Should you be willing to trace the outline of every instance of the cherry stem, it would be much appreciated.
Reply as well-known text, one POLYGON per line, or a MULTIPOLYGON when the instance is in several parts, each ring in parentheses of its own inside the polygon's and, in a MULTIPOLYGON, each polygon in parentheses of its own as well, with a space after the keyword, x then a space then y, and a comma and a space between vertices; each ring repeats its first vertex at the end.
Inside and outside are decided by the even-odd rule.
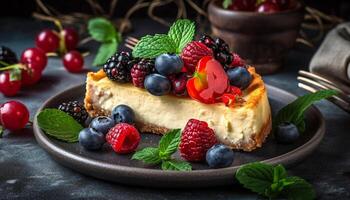
POLYGON ((46 56, 49 57, 56 57, 59 55, 57 53, 53 52, 50 52, 46 53, 46 56))
POLYGON ((9 65, 11 65, 5 62, 0 60, 0 64, 3 65, 7 66, 9 65))
POLYGON ((88 56, 90 53, 88 50, 87 52, 83 52, 82 55, 84 57, 88 56))
POLYGON ((11 65, 1 68, 0 67, 0 71, 4 71, 13 69, 17 68, 24 69, 25 67, 23 64, 19 63, 11 65))

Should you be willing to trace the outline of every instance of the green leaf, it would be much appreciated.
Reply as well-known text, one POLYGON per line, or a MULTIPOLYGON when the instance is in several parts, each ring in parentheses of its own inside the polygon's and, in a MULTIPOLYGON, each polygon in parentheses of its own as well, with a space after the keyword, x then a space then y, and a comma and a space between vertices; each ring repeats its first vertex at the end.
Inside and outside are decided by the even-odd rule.
POLYGON ((117 50, 118 44, 115 39, 113 41, 105 43, 102 43, 98 50, 97 55, 96 55, 94 60, 93 63, 94 66, 99 66, 104 64, 108 58, 112 56, 117 50))
POLYGON ((162 161, 161 160, 159 156, 159 152, 158 148, 148 147, 147 147, 133 154, 132 159, 137 160, 141 160, 146 163, 149 164, 158 164, 162 161))
POLYGON ((165 53, 175 53, 176 51, 176 45, 175 45, 173 40, 167 35, 161 34, 157 34, 153 36, 148 35, 143 37, 142 37, 135 47, 132 52, 134 57, 151 58, 157 57, 159 55, 165 53))
POLYGON ((39 127, 44 130, 46 134, 59 140, 72 143, 78 141, 79 132, 84 128, 72 117, 66 113, 57 109, 45 109, 38 114, 37 118, 39 127))
POLYGON ((97 41, 105 43, 106 42, 110 42, 114 40, 117 42, 119 42, 117 40, 118 34, 114 26, 111 22, 104 18, 98 17, 99 18, 94 18, 89 20, 88 25, 88 30, 91 37, 97 41))
POLYGON ((280 110, 277 114, 273 121, 273 127, 274 131, 275 129, 278 125, 282 123, 287 122, 295 124, 298 128, 300 132, 304 132, 305 130, 304 114, 305 110, 309 107, 315 102, 323 99, 328 98, 338 93, 334 90, 322 90, 317 92, 308 94, 300 97, 280 110))
POLYGON ((223 8, 227 9, 232 3, 232 0, 223 0, 222 4, 223 8))
POLYGON ((10 81, 16 81, 21 80, 21 69, 17 67, 16 67, 10 70, 10 81))
POLYGON ((190 163, 183 161, 167 160, 165 161, 163 161, 161 166, 162 170, 167 170, 184 171, 191 171, 192 169, 192 167, 190 163))
POLYGON ((286 176, 287 178, 287 173, 284 167, 280 164, 276 166, 275 166, 273 170, 274 175, 273 176, 273 182, 278 182, 280 180, 285 178, 286 176))
POLYGON ((159 143, 159 154, 162 159, 169 159, 172 154, 176 151, 179 145, 181 137, 181 129, 174 129, 168 132, 163 136, 162 137, 159 143))
POLYGON ((169 33, 168 31, 168 36, 173 40, 176 47, 176 53, 179 54, 180 54, 182 50, 186 45, 188 43, 192 41, 195 34, 195 23, 187 19, 179 19, 181 20, 177 20, 170 28, 169 33))
POLYGON ((316 198, 316 195, 314 190, 311 184, 310 184, 306 181, 303 179, 299 177, 291 176, 293 177, 289 177, 285 178, 285 182, 289 182, 290 184, 286 186, 283 192, 283 195, 287 197, 290 200, 312 200, 316 198))

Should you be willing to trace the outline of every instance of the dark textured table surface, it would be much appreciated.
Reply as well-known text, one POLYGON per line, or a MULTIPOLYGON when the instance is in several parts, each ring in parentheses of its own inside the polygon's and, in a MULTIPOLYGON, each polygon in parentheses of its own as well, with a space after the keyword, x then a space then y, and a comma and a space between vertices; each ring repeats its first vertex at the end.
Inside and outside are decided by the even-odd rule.
MULTIPOLYGON (((0 140, 0 199, 151 199, 155 200, 162 199, 166 200, 191 199, 257 199, 257 196, 237 186, 233 186, 199 189, 157 189, 137 187, 117 184, 99 180, 83 175, 59 165, 42 149, 38 145, 29 127, 15 134, 6 134, 0 140)), ((319 199, 350 199, 350 120, 349 115, 327 101, 323 101, 316 104, 325 117, 327 125, 326 136, 313 154, 297 165, 289 169, 290 173, 305 178, 314 185, 319 199)), ((86 73, 76 74, 70 74, 65 71, 60 60, 56 58, 51 58, 41 81, 33 87, 23 89, 19 95, 13 98, 6 98, 0 95, 0 103, 12 99, 20 100, 25 103, 30 110, 32 118, 40 105, 51 96, 71 86, 84 82, 86 73)), ((0 23, 0 45, 9 46, 19 54, 23 49, 34 46, 34 40, 36 33, 47 26, 47 24, 27 19, 1 18, 0 23)), ((264 77, 265 81, 270 84, 284 89, 298 95, 306 93, 298 88, 296 80, 297 70, 306 67, 314 51, 315 50, 297 47, 290 52, 285 62, 284 68, 277 74, 264 77)), ((167 28, 160 26, 149 20, 135 20, 134 31, 129 34, 138 37, 148 33, 165 32, 167 28)), ((85 61, 85 66, 89 66, 93 56, 88 56, 85 61)), ((93 52, 97 45, 92 43, 87 48, 93 52)))

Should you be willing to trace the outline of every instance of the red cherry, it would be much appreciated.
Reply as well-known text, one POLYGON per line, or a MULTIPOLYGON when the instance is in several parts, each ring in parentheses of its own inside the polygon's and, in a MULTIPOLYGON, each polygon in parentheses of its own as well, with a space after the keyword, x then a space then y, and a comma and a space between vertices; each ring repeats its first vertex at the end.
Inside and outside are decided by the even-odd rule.
POLYGON ((18 130, 24 128, 27 123, 28 123, 29 119, 29 112, 25 105, 20 102, 16 101, 8 101, 0 106, 0 121, 3 126, 7 129, 10 130, 18 130))
POLYGON ((77 73, 82 71, 84 63, 84 60, 81 54, 77 51, 71 51, 67 53, 66 53, 63 58, 63 64, 66 69, 70 72, 73 73, 77 73))
POLYGON ((14 96, 17 94, 21 87, 21 81, 19 80, 10 81, 10 72, 8 71, 4 71, 6 72, 0 73, 0 92, 4 94, 6 96, 14 96))
POLYGON ((269 0, 267 1, 275 4, 279 6, 278 7, 282 10, 285 10, 289 8, 290 4, 290 0, 269 0))
POLYGON ((62 30, 61 35, 63 36, 65 43, 65 44, 67 51, 68 51, 76 49, 79 39, 78 33, 73 29, 71 28, 66 28, 62 30))
POLYGON ((22 70, 22 75, 21 79, 22 85, 23 85, 27 86, 32 85, 36 83, 40 80, 42 75, 42 71, 38 68, 33 67, 33 64, 28 62, 26 70, 22 70))
POLYGON ((254 11, 255 9, 256 0, 235 0, 229 7, 229 9, 237 11, 254 11))
POLYGON ((265 2, 261 4, 257 7, 256 11, 260 13, 272 13, 279 12, 280 10, 280 9, 277 4, 276 4, 269 2, 265 2))
POLYGON ((58 49, 59 45, 59 37, 53 30, 47 29, 39 33, 36 38, 36 46, 45 52, 54 52, 58 49))
POLYGON ((47 64, 47 57, 46 55, 41 49, 37 48, 28 48, 22 53, 21 58, 21 63, 26 64, 30 63, 37 68, 44 70, 47 64))

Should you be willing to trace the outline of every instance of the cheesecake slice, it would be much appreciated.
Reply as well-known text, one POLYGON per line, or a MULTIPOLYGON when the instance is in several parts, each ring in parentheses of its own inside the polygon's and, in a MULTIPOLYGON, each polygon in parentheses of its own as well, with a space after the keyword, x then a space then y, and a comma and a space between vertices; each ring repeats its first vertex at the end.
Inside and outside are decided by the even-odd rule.
POLYGON ((136 125, 141 132, 146 132, 158 134, 163 134, 170 129, 181 128, 185 127, 188 120, 192 118, 207 122, 209 126, 214 130, 218 140, 234 149, 250 151, 262 146, 265 139, 271 131, 271 112, 266 89, 262 79, 255 71, 254 67, 249 67, 248 70, 252 74, 253 79, 249 87, 243 91, 243 101, 239 102, 232 106, 227 106, 223 103, 209 104, 205 104, 194 100, 188 97, 179 97, 170 95, 162 96, 153 96, 145 90, 136 87, 131 84, 122 84, 114 82, 108 79, 102 70, 96 73, 89 72, 87 76, 86 87, 85 106, 90 116, 94 117, 102 115, 110 115, 113 108, 120 104, 125 104, 129 106, 134 110, 136 117, 136 125))

